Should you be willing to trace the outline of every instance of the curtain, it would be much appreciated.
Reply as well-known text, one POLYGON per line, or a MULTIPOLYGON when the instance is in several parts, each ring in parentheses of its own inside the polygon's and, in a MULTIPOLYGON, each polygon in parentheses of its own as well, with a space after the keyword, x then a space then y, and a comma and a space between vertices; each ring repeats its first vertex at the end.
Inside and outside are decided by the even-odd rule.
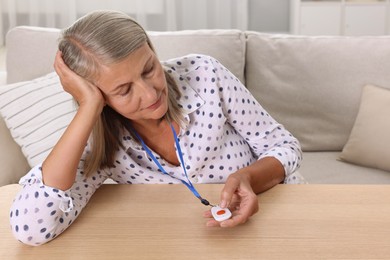
POLYGON ((146 30, 157 31, 168 31, 192 29, 235 29, 248 30, 248 0, 77 0, 0 0, 0 45, 4 44, 5 36, 8 30, 16 26, 24 25, 45 27, 64 28, 70 25, 78 18, 93 10, 105 9, 122 11, 130 15, 138 21, 146 30))

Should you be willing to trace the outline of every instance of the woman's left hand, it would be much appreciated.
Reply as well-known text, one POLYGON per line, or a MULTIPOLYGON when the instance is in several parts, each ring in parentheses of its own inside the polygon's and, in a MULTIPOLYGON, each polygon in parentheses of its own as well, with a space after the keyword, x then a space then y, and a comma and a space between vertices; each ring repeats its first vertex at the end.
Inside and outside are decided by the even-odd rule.
POLYGON ((254 192, 250 184, 249 178, 250 177, 246 174, 239 171, 230 175, 227 180, 221 194, 221 201, 219 205, 220 207, 224 208, 228 207, 232 211, 232 216, 230 219, 220 222, 213 219, 210 210, 204 213, 204 217, 212 219, 207 222, 207 226, 233 227, 246 222, 248 219, 258 211, 258 200, 257 196, 254 192))

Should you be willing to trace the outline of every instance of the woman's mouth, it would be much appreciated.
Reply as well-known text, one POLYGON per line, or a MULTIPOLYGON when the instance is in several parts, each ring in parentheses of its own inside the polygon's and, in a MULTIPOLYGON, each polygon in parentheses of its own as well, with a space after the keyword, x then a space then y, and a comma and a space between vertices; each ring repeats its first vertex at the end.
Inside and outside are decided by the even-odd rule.
POLYGON ((161 104, 161 95, 156 102, 148 107, 147 108, 147 109, 156 110, 161 104))

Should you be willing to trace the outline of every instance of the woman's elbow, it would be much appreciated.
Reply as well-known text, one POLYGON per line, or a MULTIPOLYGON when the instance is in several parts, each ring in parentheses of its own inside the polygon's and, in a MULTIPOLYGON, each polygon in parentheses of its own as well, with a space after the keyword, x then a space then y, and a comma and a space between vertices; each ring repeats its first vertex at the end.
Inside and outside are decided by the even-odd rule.
MULTIPOLYGON (((45 221, 43 218, 36 218, 30 214, 27 214, 27 212, 21 212, 17 209, 11 209, 10 214, 10 225, 12 232, 13 236, 19 241, 24 244, 32 246, 38 246, 44 244, 48 242, 57 236, 54 232, 57 228, 53 225, 49 223, 44 223, 45 221)), ((47 218, 46 222, 48 222, 47 218)))

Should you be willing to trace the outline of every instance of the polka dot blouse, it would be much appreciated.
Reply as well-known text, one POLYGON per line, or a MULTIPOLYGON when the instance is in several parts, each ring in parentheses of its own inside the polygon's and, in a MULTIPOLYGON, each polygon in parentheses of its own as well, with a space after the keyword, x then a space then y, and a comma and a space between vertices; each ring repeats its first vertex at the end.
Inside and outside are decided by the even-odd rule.
MULTIPOLYGON (((303 183, 303 179, 296 171, 301 160, 301 151, 299 143, 286 129, 269 115, 235 76, 216 60, 208 56, 198 55, 190 55, 161 63, 165 69, 176 81, 182 93, 182 97, 177 100, 185 115, 185 124, 180 130, 178 137, 187 173, 192 183, 224 183, 230 174, 264 157, 274 157, 282 163, 286 174, 285 183, 303 183)), ((124 128, 121 133, 123 147, 117 153, 114 167, 100 170, 88 176, 82 175, 83 159, 81 160, 74 185, 68 190, 59 190, 45 185, 42 181, 41 164, 35 167, 19 181, 23 188, 16 197, 10 211, 10 222, 13 233, 21 242, 31 245, 39 245, 49 241, 63 232, 75 220, 96 190, 108 177, 119 184, 158 183, 181 183, 179 179, 184 179, 184 173, 181 166, 172 165, 152 151, 168 174, 163 174, 138 142, 137 143, 124 128)), ((84 159, 90 148, 88 143, 83 155, 84 159)))

